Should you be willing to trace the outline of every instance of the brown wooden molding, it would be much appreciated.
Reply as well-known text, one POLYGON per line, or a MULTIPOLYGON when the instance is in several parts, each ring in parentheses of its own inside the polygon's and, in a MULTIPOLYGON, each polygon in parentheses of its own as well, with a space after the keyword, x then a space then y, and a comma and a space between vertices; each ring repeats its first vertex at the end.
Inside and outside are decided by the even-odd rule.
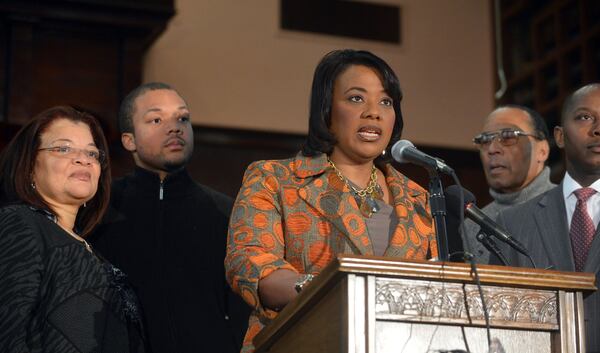
POLYGON ((151 28, 158 24, 163 23, 175 14, 174 1, 170 0, 138 1, 128 0, 119 1, 115 0, 85 0, 53 1, 19 0, 3 0, 0 4, 0 12, 10 14, 11 18, 18 19, 45 20, 49 19, 62 20, 70 20, 80 22, 95 22, 108 24, 147 27, 151 28))
MULTIPOLYGON (((475 283, 470 264, 454 262, 442 262, 407 260, 400 262, 396 259, 382 257, 349 255, 345 255, 336 257, 329 271, 350 273, 355 272, 362 272, 382 276, 396 276, 401 275, 405 278, 418 279, 426 279, 443 281, 450 280, 471 284, 475 283)), ((597 289, 595 285, 595 275, 590 273, 572 272, 526 268, 485 265, 478 265, 479 278, 482 284, 497 285, 506 285, 536 289, 551 289, 555 290, 574 289, 580 289, 586 291, 592 291, 597 289)))
POLYGON ((253 148, 267 149, 272 148, 278 151, 286 151, 294 153, 299 151, 307 135, 302 134, 284 133, 268 131, 214 127, 195 124, 193 127, 195 143, 201 145, 225 146, 229 147, 242 148, 248 147, 253 148))

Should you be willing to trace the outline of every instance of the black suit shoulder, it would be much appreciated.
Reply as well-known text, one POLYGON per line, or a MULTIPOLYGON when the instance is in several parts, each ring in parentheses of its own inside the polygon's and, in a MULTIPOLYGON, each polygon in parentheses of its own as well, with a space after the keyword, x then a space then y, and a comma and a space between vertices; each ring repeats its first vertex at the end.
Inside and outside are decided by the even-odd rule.
MULTIPOLYGON (((562 194, 562 187, 558 186, 527 202, 502 212, 497 219, 499 225, 510 235, 523 244, 532 260, 516 251, 503 243, 498 244, 499 248, 506 257, 511 266, 523 266, 528 267, 533 266, 532 261, 540 268, 552 268, 560 270, 570 270, 570 243, 568 235, 567 217, 562 194)), ((491 264, 499 264, 496 256, 490 258, 491 264)))
POLYGON ((521 204, 516 205, 501 212, 498 217, 498 223, 507 228, 519 227, 528 222, 533 220, 531 215, 542 207, 553 206, 553 203, 557 201, 556 196, 556 192, 561 192, 561 188, 557 186, 521 204))
POLYGON ((58 227, 54 226, 50 220, 43 213, 43 211, 37 211, 24 204, 15 204, 0 208, 0 226, 2 233, 19 240, 28 239, 36 244, 40 251, 44 251, 49 247, 60 245, 65 241, 58 236, 57 237, 58 227))

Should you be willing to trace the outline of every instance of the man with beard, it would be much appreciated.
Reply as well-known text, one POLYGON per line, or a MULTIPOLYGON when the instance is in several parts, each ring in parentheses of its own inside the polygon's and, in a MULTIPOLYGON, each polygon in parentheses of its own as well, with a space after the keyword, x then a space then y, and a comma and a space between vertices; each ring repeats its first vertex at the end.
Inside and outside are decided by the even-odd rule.
MULTIPOLYGON (((495 199, 481 210, 491 218, 495 220, 500 212, 531 199, 555 186, 550 180, 550 170, 545 164, 549 154, 548 129, 542 116, 535 111, 526 107, 517 105, 507 105, 496 108, 486 119, 481 133, 472 140, 479 147, 480 155, 490 194, 495 199)), ((463 243, 469 241, 478 263, 488 263, 490 253, 476 238, 481 228, 469 219, 465 223, 467 237, 463 237, 463 243)))
MULTIPOLYGON (((561 116, 561 126, 554 127, 554 135, 557 146, 564 150, 566 173, 560 185, 545 193, 525 203, 503 212, 498 216, 498 223, 502 226, 514 237, 524 244, 538 268, 548 268, 553 270, 587 272, 596 274, 596 284, 600 278, 600 237, 598 229, 600 218, 600 83, 586 85, 579 89, 566 99, 561 116)), ((600 353, 600 292, 595 292, 584 297, 586 353, 600 353)), ((498 244, 512 266, 532 266, 527 258, 503 244, 498 244)), ((493 255, 490 262, 499 263, 493 255)))
POLYGON ((93 236, 93 243, 100 253, 126 273, 138 294, 141 302, 151 351, 155 353, 188 352, 239 352, 249 311, 238 297, 231 293, 224 277, 224 260, 228 220, 232 205, 230 198, 192 180, 184 167, 193 153, 193 133, 188 106, 179 93, 165 83, 147 83, 133 90, 123 101, 119 113, 119 126, 123 147, 132 153, 136 166, 133 173, 115 181, 112 186, 111 205, 107 218, 93 236))

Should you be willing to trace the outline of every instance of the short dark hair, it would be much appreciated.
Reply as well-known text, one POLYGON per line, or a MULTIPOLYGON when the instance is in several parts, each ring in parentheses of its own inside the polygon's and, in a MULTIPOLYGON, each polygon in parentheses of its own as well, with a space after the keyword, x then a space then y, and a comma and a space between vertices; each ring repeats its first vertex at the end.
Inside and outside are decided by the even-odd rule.
MULTIPOLYGON (((386 158, 390 155, 389 150, 394 143, 400 139, 403 127, 403 119, 400 104, 402 97, 402 93, 397 76, 385 61, 368 51, 346 49, 332 51, 325 55, 316 67, 313 78, 310 102, 309 123, 308 135, 302 149, 303 155, 312 156, 322 153, 330 154, 337 141, 330 131, 333 91, 335 82, 339 75, 349 67, 355 65, 365 66, 375 70, 379 75, 386 93, 390 96, 395 113, 395 120, 391 138, 387 148, 386 158)), ((386 157, 378 157, 380 162, 386 157)))
POLYGON ((498 107, 496 110, 506 108, 517 109, 525 112, 529 116, 531 125, 533 127, 534 131, 541 139, 549 141, 551 138, 548 127, 544 118, 542 115, 533 109, 522 105, 514 104, 509 104, 498 107))
POLYGON ((585 95, 591 91, 598 89, 600 89, 600 83, 591 83, 581 87, 573 92, 565 99, 561 113, 561 124, 563 123, 568 113, 571 112, 581 97, 585 95))
POLYGON ((41 136, 51 123, 59 119, 66 119, 70 121, 83 123, 89 126, 94 142, 99 150, 105 151, 106 160, 102 163, 97 192, 87 205, 78 212, 76 223, 77 228, 83 236, 87 235, 101 220, 109 204, 111 178, 110 165, 108 157, 108 145, 106 139, 99 123, 91 114, 79 111, 69 106, 57 106, 46 110, 36 116, 20 129, 0 155, 0 200, 1 204, 18 203, 24 203, 54 213, 52 208, 32 186, 32 177, 41 142, 41 136))
POLYGON ((168 90, 177 91, 171 86, 162 82, 149 82, 139 86, 130 92, 123 100, 120 107, 118 115, 118 127, 120 133, 134 133, 133 120, 133 116, 135 113, 135 99, 149 91, 158 90, 168 90))

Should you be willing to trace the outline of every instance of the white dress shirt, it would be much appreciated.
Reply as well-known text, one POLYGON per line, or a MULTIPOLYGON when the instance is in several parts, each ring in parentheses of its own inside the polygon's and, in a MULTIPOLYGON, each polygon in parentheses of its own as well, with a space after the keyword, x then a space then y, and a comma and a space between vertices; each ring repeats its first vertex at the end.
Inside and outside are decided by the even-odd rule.
MULTIPOLYGON (((567 171, 563 180, 563 195, 565 202, 568 224, 570 229, 571 220, 577 203, 577 198, 574 191, 583 187, 570 176, 567 171)), ((587 209, 588 213, 591 217, 595 227, 597 229, 600 218, 600 179, 599 179, 589 186, 597 191, 594 195, 589 198, 587 202, 587 209)))

